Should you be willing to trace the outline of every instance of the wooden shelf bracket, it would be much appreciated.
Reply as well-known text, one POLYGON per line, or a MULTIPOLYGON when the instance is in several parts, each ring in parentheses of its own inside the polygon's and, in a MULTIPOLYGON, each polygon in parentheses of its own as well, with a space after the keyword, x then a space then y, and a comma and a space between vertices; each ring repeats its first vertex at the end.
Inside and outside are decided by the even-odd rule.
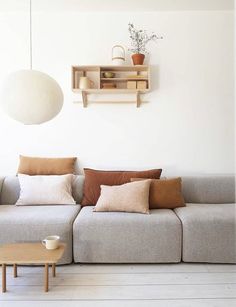
POLYGON ((88 101, 87 97, 87 93, 84 91, 82 91, 82 95, 83 107, 86 108, 87 106, 88 101))
MULTIPOLYGON (((88 105, 88 96, 90 93, 85 90, 83 91, 81 91, 82 96, 82 100, 83 106, 85 109, 88 105)), ((136 103, 136 107, 139 108, 140 108, 142 102, 141 99, 141 94, 143 94, 139 91, 138 90, 135 94, 135 100, 134 102, 136 103)), ((132 100, 128 101, 119 100, 115 101, 116 100, 109 101, 105 100, 104 102, 109 103, 107 102, 112 103, 120 103, 118 102, 132 103, 132 100)), ((74 101, 76 103, 80 101, 74 101)), ((101 100, 100 102, 102 102, 101 100)))
POLYGON ((141 104, 140 92, 138 91, 136 94, 136 107, 139 108, 141 104))

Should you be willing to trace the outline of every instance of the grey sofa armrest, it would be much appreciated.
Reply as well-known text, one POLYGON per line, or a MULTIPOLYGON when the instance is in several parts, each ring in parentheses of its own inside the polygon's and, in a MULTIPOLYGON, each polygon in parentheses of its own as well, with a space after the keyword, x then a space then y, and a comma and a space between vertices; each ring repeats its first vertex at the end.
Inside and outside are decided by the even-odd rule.
POLYGON ((1 198, 2 188, 4 180, 5 177, 1 176, 0 177, 0 206, 1 204, 1 198))

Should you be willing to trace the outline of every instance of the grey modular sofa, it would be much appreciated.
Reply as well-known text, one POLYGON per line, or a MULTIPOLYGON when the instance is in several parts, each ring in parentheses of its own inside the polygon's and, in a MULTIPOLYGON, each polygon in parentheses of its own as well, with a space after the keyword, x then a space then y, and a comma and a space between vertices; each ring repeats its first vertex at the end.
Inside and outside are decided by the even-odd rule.
POLYGON ((84 176, 77 176, 73 186, 73 195, 78 205, 29 206, 19 207, 14 206, 19 194, 19 183, 16 176, 0 178, 0 244, 15 242, 41 241, 47 235, 56 234, 60 235, 63 241, 67 243, 67 248, 60 264, 70 263, 73 261, 83 263, 174 263, 182 261, 189 262, 236 263, 236 215, 235 192, 235 176, 201 177, 183 177, 183 193, 187 207, 177 208, 173 210, 167 209, 152 209, 148 215, 134 213, 112 212, 93 212, 93 207, 91 206, 81 208, 79 204, 82 198, 84 176))

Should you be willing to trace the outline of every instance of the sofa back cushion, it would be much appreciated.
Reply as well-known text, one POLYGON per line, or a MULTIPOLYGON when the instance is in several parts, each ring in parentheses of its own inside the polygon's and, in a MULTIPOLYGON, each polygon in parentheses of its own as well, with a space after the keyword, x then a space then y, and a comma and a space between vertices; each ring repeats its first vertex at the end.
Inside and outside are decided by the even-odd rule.
MULTIPOLYGON (((0 204, 8 205, 12 205, 15 204, 19 197, 20 193, 20 187, 19 180, 17 176, 8 176, 6 177, 5 177, 3 182, 0 197, 0 204)), ((72 185, 72 193, 74 200, 75 198, 76 203, 81 203, 83 194, 83 190, 84 176, 80 175, 75 175, 74 178, 72 185)))
MULTIPOLYGON (((216 176, 194 177, 182 177, 182 192, 186 203, 235 203, 235 176, 229 176, 216 176)), ((0 197, 0 204, 15 204, 19 196, 20 189, 18 177, 16 176, 6 176, 0 183, 0 185, 3 180, 0 197)), ((81 203, 83 195, 84 176, 80 175, 75 175, 72 187, 72 194, 77 203, 81 203)))
POLYGON ((222 203, 235 203, 235 176, 231 175, 225 176, 215 176, 193 177, 182 177, 182 190, 184 198, 186 203, 213 203, 217 204, 222 203))

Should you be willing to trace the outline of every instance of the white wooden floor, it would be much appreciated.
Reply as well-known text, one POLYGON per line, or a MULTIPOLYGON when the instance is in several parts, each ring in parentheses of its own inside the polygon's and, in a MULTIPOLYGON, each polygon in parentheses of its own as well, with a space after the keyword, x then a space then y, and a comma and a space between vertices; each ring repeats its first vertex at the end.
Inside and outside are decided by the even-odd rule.
POLYGON ((19 277, 14 279, 12 275, 12 267, 7 267, 7 293, 0 293, 0 307, 18 306, 23 307, 59 307, 63 306, 70 307, 143 307, 180 307, 214 307, 227 307, 236 306, 236 265, 182 264, 149 264, 127 265, 73 265, 61 266, 57 268, 57 278, 50 277, 50 289, 48 293, 43 293, 43 267, 18 267, 18 273, 19 277))

